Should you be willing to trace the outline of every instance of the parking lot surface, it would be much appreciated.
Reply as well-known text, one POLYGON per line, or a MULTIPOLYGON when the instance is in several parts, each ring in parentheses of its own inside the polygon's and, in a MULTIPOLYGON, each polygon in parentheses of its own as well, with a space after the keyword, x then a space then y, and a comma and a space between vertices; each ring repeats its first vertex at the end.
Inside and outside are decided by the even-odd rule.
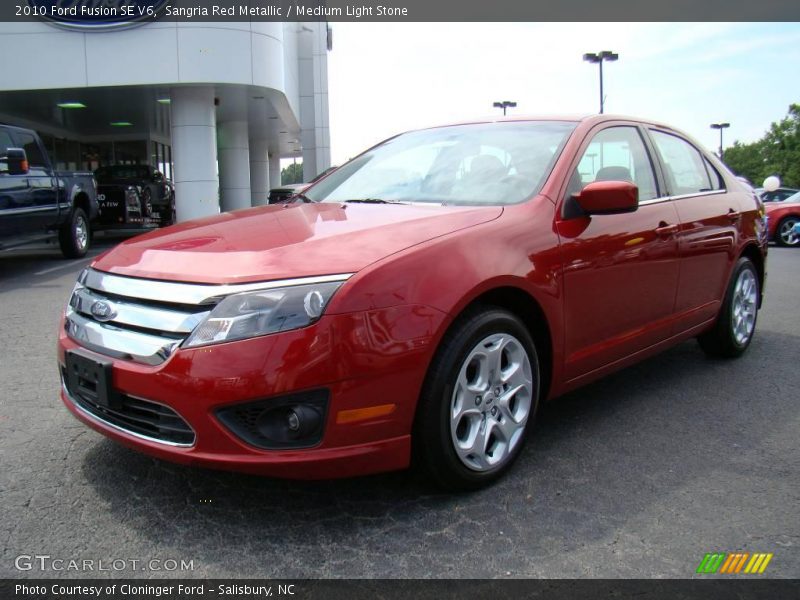
POLYGON ((705 552, 774 552, 765 577, 800 576, 800 367, 800 250, 770 248, 767 293, 752 347, 737 361, 708 360, 693 341, 573 393, 544 408, 524 452, 509 476, 490 489, 467 495, 438 494, 407 472, 333 482, 290 482, 182 467, 150 459, 113 443, 76 421, 61 404, 55 360, 56 325, 76 276, 89 260, 65 261, 52 252, 0 256, 0 333, 2 340, 0 411, 0 544, 0 577, 173 576, 204 577, 692 577, 705 552), (69 561, 92 561, 92 570, 72 570, 69 561))

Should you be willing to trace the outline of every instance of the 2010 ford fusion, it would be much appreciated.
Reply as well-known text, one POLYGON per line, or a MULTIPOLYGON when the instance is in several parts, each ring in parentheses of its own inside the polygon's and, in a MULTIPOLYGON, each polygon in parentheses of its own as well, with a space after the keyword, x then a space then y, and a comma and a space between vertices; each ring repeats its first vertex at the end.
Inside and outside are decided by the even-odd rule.
POLYGON ((475 489, 499 478, 519 455, 541 403, 694 336, 708 354, 734 358, 746 350, 753 336, 765 278, 766 237, 761 202, 715 158, 687 136, 663 124, 603 115, 584 118, 519 119, 448 126, 405 133, 379 144, 328 175, 287 205, 252 208, 189 222, 131 239, 96 259, 80 276, 66 308, 58 343, 63 402, 78 419, 116 441, 159 458, 177 462, 290 478, 332 478, 403 469, 415 462, 437 482, 452 489, 475 489))

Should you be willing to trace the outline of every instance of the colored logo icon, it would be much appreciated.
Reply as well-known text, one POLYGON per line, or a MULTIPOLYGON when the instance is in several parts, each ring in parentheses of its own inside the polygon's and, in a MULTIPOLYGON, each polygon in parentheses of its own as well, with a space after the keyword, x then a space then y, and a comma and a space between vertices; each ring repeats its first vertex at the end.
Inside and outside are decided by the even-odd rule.
POLYGON ((769 563, 773 557, 773 553, 754 553, 741 552, 737 553, 707 553, 704 557, 697 569, 695 573, 704 574, 760 574, 764 573, 769 563))

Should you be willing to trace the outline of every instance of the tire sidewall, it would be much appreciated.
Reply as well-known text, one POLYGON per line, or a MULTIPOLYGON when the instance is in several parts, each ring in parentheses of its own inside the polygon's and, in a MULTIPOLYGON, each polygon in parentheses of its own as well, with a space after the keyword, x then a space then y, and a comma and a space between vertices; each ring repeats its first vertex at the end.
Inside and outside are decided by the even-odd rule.
POLYGON ((758 318, 758 309, 756 308, 752 331, 744 344, 739 344, 736 340, 734 333, 732 322, 733 301, 737 282, 742 272, 746 270, 750 270, 755 280, 756 290, 756 303, 760 295, 760 285, 757 270, 752 262, 749 258, 743 257, 739 259, 730 281, 726 296, 724 310, 722 316, 725 320, 725 331, 727 335, 730 346, 737 354, 743 353, 749 346, 754 336, 758 318))
POLYGON ((461 320, 461 326, 457 325, 451 336, 443 341, 433 366, 433 378, 426 383, 423 400, 426 405, 422 415, 427 422, 423 424, 422 442, 425 448, 424 460, 433 461, 433 470, 440 481, 449 487, 463 489, 477 489, 497 479, 511 467, 522 450, 538 409, 540 392, 540 372, 537 352, 530 334, 522 322, 513 314, 498 308, 487 308, 461 320), (531 401, 531 407, 522 437, 519 442, 503 465, 493 470, 481 472, 470 469, 460 460, 454 448, 450 428, 450 410, 455 383, 465 360, 474 347, 483 339, 495 333, 504 333, 512 335, 522 344, 529 357, 534 385, 531 401))
POLYGON ((91 244, 91 225, 85 211, 79 207, 75 207, 72 212, 68 221, 62 228, 59 235, 62 253, 68 258, 81 258, 86 255, 91 244), (78 241, 77 230, 77 226, 80 219, 82 219, 86 230, 86 241, 85 246, 81 247, 78 241))
POLYGON ((781 231, 785 223, 790 222, 794 222, 795 224, 800 221, 797 217, 791 216, 787 216, 782 219, 778 224, 776 230, 776 234, 773 238, 778 245, 786 247, 797 247, 800 243, 790 244, 784 241, 781 234, 781 231))

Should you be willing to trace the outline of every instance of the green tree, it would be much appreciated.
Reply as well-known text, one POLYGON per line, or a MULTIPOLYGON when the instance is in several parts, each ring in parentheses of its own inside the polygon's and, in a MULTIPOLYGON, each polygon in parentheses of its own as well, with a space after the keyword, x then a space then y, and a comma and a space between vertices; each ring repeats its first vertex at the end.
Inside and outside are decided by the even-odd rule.
POLYGON ((289 165, 281 171, 281 184, 284 185, 299 183, 303 183, 303 167, 302 162, 298 163, 293 163, 289 165))
POLYGON ((748 144, 744 144, 738 141, 734 142, 732 146, 724 150, 724 158, 725 162, 735 174, 745 177, 755 185, 760 186, 763 179, 769 175, 768 168, 765 160, 763 148, 763 142, 761 140, 748 144))
POLYGON ((792 104, 789 108, 789 114, 779 122, 773 123, 763 139, 765 160, 771 171, 780 177, 783 185, 789 187, 800 187, 800 104, 792 104))
POLYGON ((789 187, 800 187, 800 104, 791 104, 787 116, 778 122, 773 122, 769 129, 761 139, 748 145, 736 142, 724 152, 725 161, 732 171, 749 179, 755 185, 759 187, 766 176, 778 175, 783 185, 789 187))

